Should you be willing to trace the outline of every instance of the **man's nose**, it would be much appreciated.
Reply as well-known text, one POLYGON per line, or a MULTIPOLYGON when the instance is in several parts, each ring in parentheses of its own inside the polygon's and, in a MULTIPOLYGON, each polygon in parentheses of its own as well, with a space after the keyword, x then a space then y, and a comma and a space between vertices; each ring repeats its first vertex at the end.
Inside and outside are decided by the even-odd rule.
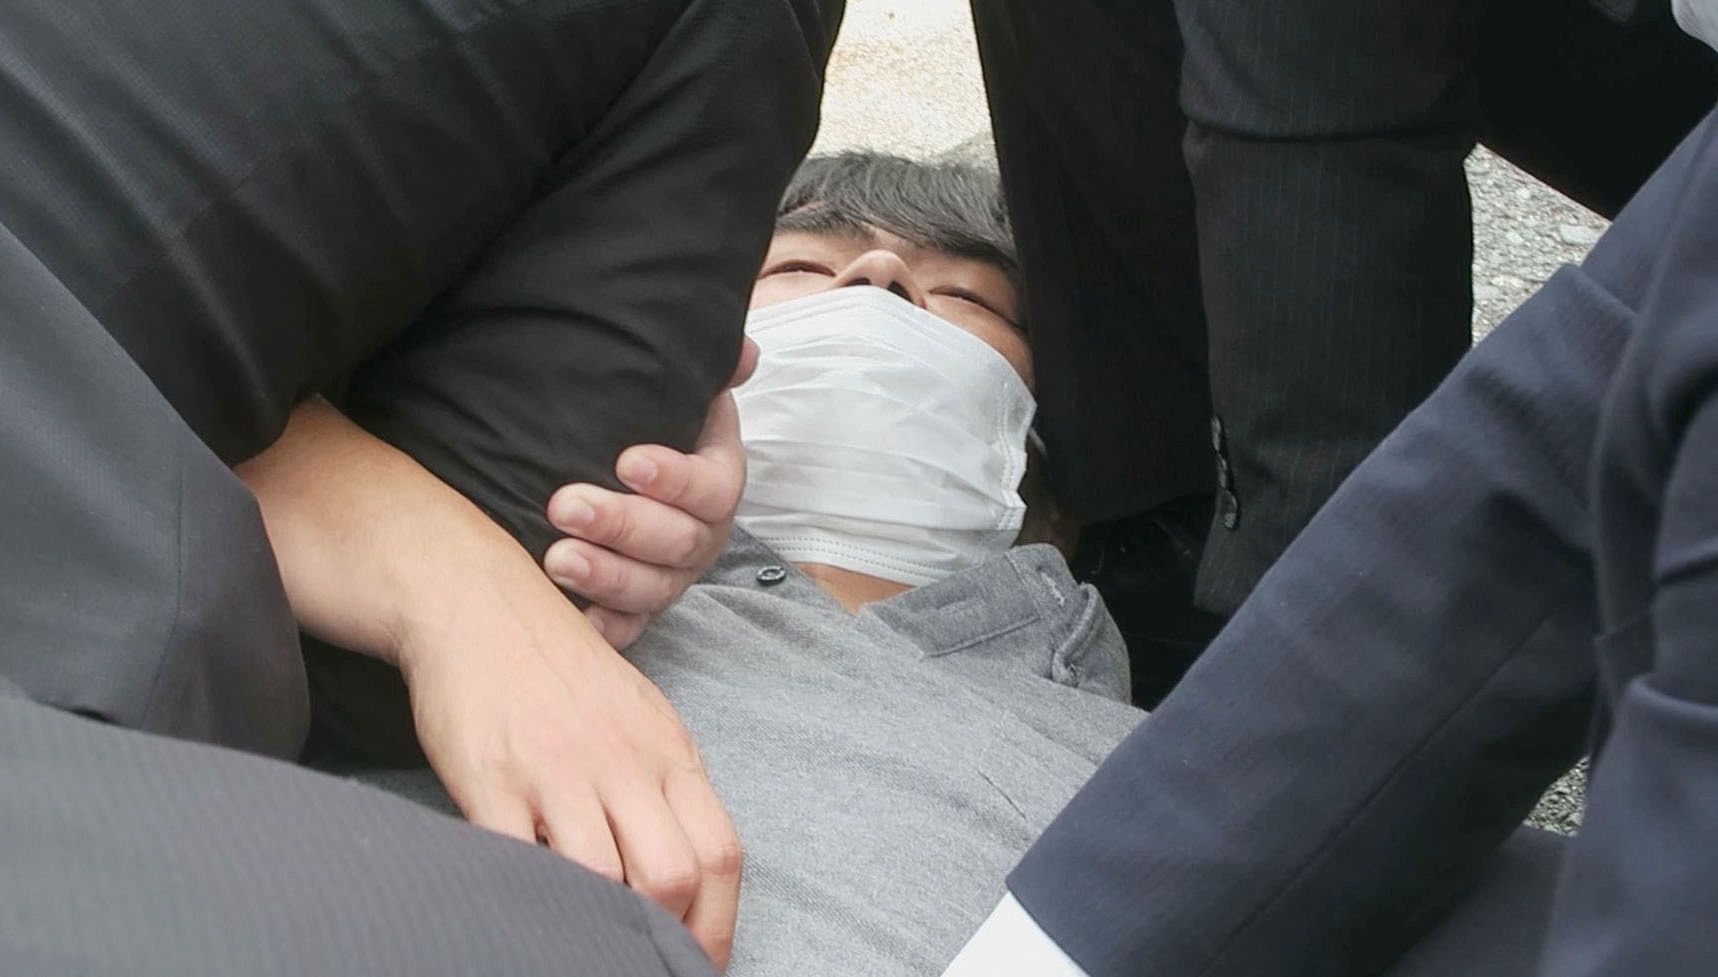
POLYGON ((867 285, 885 289, 922 308, 926 307, 926 297, 916 281, 908 264, 896 253, 881 248, 867 252, 855 259, 839 272, 834 283, 835 288, 867 285))

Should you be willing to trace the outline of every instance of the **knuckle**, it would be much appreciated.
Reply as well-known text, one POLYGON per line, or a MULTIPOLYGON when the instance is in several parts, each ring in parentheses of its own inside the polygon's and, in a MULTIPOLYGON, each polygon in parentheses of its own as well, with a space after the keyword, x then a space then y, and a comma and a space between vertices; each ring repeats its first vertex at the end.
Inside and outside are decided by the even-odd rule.
POLYGON ((469 771, 471 783, 488 793, 500 795, 516 795, 528 782, 528 758, 533 744, 517 730, 509 729, 498 734, 482 736, 465 754, 462 766, 469 771))
POLYGON ((643 629, 637 622, 637 616, 629 613, 612 613, 605 613, 603 627, 599 629, 605 640, 617 650, 625 650, 638 636, 643 629))
POLYGON ((589 870, 602 877, 618 884, 624 884, 625 880, 624 868, 618 857, 597 859, 586 866, 589 870))
POLYGON ((585 619, 603 638, 613 644, 617 625, 610 612, 601 605, 593 604, 584 611, 585 619))
POLYGON ((688 860, 676 860, 670 863, 652 867, 642 872, 637 880, 637 888, 656 901, 668 904, 682 904, 690 902, 697 894, 700 881, 700 873, 696 862, 688 860))
POLYGON ((724 470, 718 485, 718 492, 724 508, 730 515, 736 510, 743 495, 746 481, 746 473, 743 459, 737 466, 724 470))
POLYGON ((611 545, 624 546, 632 539, 636 532, 635 521, 632 516, 629 505, 615 499, 615 504, 603 506, 598 521, 604 528, 604 537, 611 545))
POLYGON ((580 484, 565 488, 561 509, 561 522, 556 525, 571 537, 598 541, 606 533, 611 514, 612 504, 608 493, 594 486, 580 484), (581 522, 574 522, 570 520, 571 510, 583 509, 586 513, 581 522))
POLYGON ((696 484, 685 456, 677 456, 672 463, 664 465, 662 470, 663 498, 677 505, 683 502, 688 498, 690 491, 696 484))
POLYGON ((668 778, 689 778, 696 782, 708 781, 694 738, 681 722, 675 721, 663 733, 663 747, 667 757, 668 778))
POLYGON ((620 646, 628 646, 640 638, 648 625, 650 619, 648 615, 640 614, 627 615, 625 620, 617 627, 616 643, 620 646))
POLYGON ((527 769, 539 768, 546 763, 560 766, 576 755, 577 750, 571 736, 556 727, 546 726, 521 738, 515 750, 516 767, 521 773, 520 780, 526 783, 530 778, 524 774, 527 769))
POLYGON ((625 593, 628 582, 625 570, 617 561, 607 558, 607 554, 592 554, 591 562, 592 570, 589 596, 600 599, 616 597, 625 593))
POLYGON ((738 878, 743 870, 744 858, 744 848, 738 837, 730 831, 718 840, 704 846, 698 853, 699 863, 704 874, 712 878, 727 881, 738 878))
POLYGON ((699 936, 699 941, 713 962, 716 962, 719 967, 724 967, 732 954, 734 946, 734 934, 731 927, 725 927, 719 930, 707 930, 699 936))
POLYGON ((650 594, 643 609, 650 613, 661 612, 673 604, 681 592, 677 576, 670 573, 660 572, 652 575, 653 581, 650 587, 650 594))
POLYGON ((606 533, 610 515, 608 502, 600 493, 590 492, 581 492, 577 497, 577 503, 589 511, 583 526, 576 525, 568 529, 568 535, 574 538, 595 542, 599 542, 606 533))
POLYGON ((677 566, 689 566, 700 561, 704 556, 706 548, 705 534, 699 524, 682 526, 672 537, 669 543, 670 561, 677 566))

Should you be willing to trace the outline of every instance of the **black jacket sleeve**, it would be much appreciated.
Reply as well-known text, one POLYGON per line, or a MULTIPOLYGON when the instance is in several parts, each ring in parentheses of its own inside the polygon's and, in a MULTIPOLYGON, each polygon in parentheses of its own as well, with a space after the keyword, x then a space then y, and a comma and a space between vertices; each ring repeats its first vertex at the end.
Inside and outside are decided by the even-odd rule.
MULTIPOLYGON (((555 536, 543 513, 549 494, 569 480, 615 485, 613 460, 628 445, 653 441, 689 449, 711 402, 735 367, 750 287, 771 233, 775 204, 815 134, 823 68, 841 11, 839 0, 695 0, 673 5, 670 22, 627 33, 590 55, 624 61, 632 74, 586 132, 551 162, 533 203, 496 239, 461 282, 355 376, 346 405, 360 423, 406 451, 490 513, 539 557, 555 536), (657 38, 647 47, 633 43, 638 36, 657 38)), ((577 87, 591 66, 574 63, 558 84, 577 87)), ((584 29, 602 30, 601 17, 584 29)))

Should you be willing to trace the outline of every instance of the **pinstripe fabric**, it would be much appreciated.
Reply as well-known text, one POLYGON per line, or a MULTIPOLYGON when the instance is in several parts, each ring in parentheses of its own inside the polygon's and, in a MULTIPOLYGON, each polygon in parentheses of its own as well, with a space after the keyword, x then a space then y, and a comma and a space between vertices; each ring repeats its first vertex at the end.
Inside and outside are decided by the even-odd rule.
POLYGON ((1230 240, 1201 237, 1210 330, 1214 410, 1226 431, 1239 511, 1234 527, 1219 522, 1208 541, 1199 584, 1200 604, 1231 612, 1342 479, 1437 383, 1468 346, 1470 240, 1469 205, 1461 162, 1469 147, 1462 140, 1350 140, 1309 145, 1243 140, 1195 125, 1187 140, 1188 158, 1199 186, 1201 221, 1240 229, 1230 240), (1295 219, 1302 208, 1320 215, 1318 220, 1295 219), (1403 254, 1421 254, 1421 261, 1405 262, 1403 254))
POLYGON ((680 925, 633 894, 539 848, 507 840, 376 791, 255 756, 103 726, 0 691, 0 971, 11 977, 244 977, 360 974, 366 977, 510 977, 515 974, 597 977, 711 977, 715 972, 680 925))
POLYGON ((1107 521, 1210 488, 1205 336, 1193 223, 1193 197, 1178 145, 1186 122, 1175 97, 1181 49, 1168 2, 1116 3, 1103 0, 974 0, 973 11, 1001 168, 1021 254, 1040 404, 1039 426, 1049 449, 1054 492, 1083 521, 1107 521))
POLYGON ((1200 606, 1231 613, 1351 470, 1437 383, 1467 347, 1471 312, 1471 209, 1461 164, 1477 136, 1533 163, 1540 172, 1613 213, 1710 106, 1718 85, 1714 59, 1665 23, 1628 35, 1572 0, 1485 4, 1309 0, 1265 5, 1182 0, 1177 5, 1186 42, 1182 98, 1192 122, 1185 145, 1196 194, 1215 412, 1227 428, 1241 514, 1236 526, 1214 525, 1200 574, 1200 606))
POLYGON ((1231 613, 1334 488, 1394 424, 1431 391, 1468 345, 1471 216, 1462 164, 1478 129, 1477 101, 1470 71, 1475 3, 1317 0, 1254 5, 1183 0, 1176 5, 1186 45, 1181 94, 1191 121, 1184 148, 1196 195, 1204 301, 1209 324, 1213 408, 1225 431, 1235 496, 1233 518, 1215 523, 1201 569, 1197 600, 1206 608, 1231 613))
POLYGON ((1617 209, 1707 108, 1718 83, 1718 60, 1663 21, 1624 31, 1578 0, 1275 0, 1144 0, 1044 5, 1023 0, 974 0, 1004 179, 1019 226, 1045 425, 1057 463, 1056 486, 1082 516, 1104 520, 1147 509, 1185 492, 1220 490, 1196 598, 1203 608, 1228 614, 1365 454, 1430 392, 1467 346, 1470 318, 1471 212, 1460 162, 1478 137, 1602 210, 1617 209), (1220 420, 1223 457, 1215 479, 1205 414, 1220 420), (1197 241, 1196 268, 1184 249, 1197 241))

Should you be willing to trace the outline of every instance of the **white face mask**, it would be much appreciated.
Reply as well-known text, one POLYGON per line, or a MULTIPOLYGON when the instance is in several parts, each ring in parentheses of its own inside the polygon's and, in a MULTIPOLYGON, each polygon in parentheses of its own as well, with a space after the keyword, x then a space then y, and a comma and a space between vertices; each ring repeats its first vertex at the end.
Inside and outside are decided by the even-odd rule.
POLYGON ((1036 405, 1029 389, 1003 356, 983 341, 887 291, 865 286, 838 288, 757 310, 748 318, 748 333, 762 350, 757 372, 735 392, 750 474, 736 522, 794 562, 826 564, 910 585, 928 584, 1008 549, 1018 535, 1025 507, 1018 491, 1026 462, 1025 445, 1036 405))
POLYGON ((1683 30, 1718 50, 1718 0, 1674 0, 1673 7, 1676 20, 1683 30))

